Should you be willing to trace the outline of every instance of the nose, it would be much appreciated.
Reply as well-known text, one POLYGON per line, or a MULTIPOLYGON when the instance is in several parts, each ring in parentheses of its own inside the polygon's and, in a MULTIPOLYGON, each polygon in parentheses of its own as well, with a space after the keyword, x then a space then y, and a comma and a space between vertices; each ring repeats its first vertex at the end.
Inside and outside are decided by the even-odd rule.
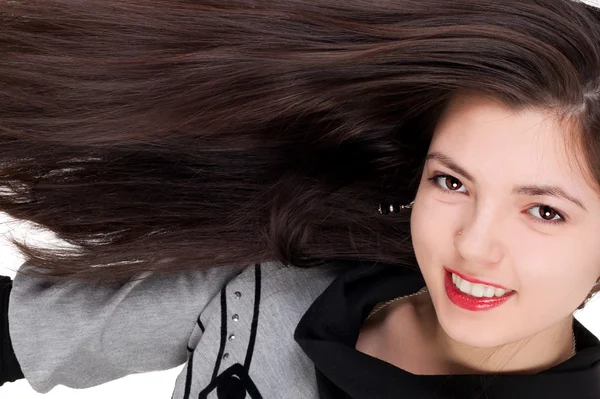
POLYGON ((481 209, 474 212, 470 220, 463 224, 459 234, 457 233, 454 239, 456 250, 462 258, 469 261, 480 264, 494 264, 500 262, 504 256, 504 252, 502 244, 501 230, 502 220, 492 212, 481 209))

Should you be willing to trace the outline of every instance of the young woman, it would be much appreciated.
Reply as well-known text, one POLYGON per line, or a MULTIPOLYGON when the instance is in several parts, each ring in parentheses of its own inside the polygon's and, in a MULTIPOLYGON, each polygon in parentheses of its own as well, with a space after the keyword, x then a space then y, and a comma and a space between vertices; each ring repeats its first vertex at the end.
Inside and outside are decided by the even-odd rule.
POLYGON ((349 272, 333 284, 311 307, 295 332, 297 340, 316 365, 320 398, 392 398, 400 392, 411 398, 532 398, 600 397, 600 346, 598 339, 573 319, 573 312, 594 288, 600 275, 600 250, 595 243, 600 226, 600 184, 594 181, 595 154, 586 152, 593 144, 584 133, 589 127, 556 109, 512 103, 484 95, 468 93, 455 96, 446 107, 431 141, 411 216, 412 240, 420 272, 409 274, 386 265, 349 272))
POLYGON ((437 1, 160 2, 155 0, 76 2, 61 0, 53 2, 23 1, 4 6, 0 40, 8 50, 0 71, 0 138, 3 150, 0 204, 12 215, 47 227, 74 247, 59 250, 20 245, 29 260, 14 282, 4 326, 3 362, 14 379, 21 373, 42 393, 59 384, 84 388, 129 374, 187 364, 177 383, 173 397, 383 397, 560 397, 579 389, 591 398, 598 395, 599 341, 572 318, 572 311, 594 292, 600 264, 593 239, 600 217, 596 196, 600 83, 599 12, 581 3, 555 0, 437 1), (105 283, 96 287, 61 279, 105 283))

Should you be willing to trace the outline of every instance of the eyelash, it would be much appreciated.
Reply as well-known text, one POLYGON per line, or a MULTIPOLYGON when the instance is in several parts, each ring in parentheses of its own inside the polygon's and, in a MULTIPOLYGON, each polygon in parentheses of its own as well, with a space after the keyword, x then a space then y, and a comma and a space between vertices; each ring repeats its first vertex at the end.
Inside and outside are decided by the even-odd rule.
MULTIPOLYGON (((530 218, 537 222, 548 225, 549 224, 558 224, 565 223, 566 219, 562 212, 554 208, 544 204, 537 204, 527 209, 527 213, 530 218), (528 212, 532 209, 537 207, 546 207, 550 209, 556 213, 560 217, 556 220, 547 220, 539 218, 533 216, 528 212)), ((450 178, 458 180, 464 187, 464 184, 460 180, 453 176, 439 173, 427 179, 432 185, 442 192, 446 194, 452 194, 450 195, 461 194, 463 195, 467 193, 453 191, 451 190, 442 188, 437 181, 441 178, 450 178)))

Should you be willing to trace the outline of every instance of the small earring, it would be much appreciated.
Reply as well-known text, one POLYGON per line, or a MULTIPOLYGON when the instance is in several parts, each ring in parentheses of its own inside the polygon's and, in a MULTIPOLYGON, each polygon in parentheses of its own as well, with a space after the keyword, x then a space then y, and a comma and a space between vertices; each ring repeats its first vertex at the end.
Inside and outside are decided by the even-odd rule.
POLYGON ((391 213, 397 213, 401 210, 406 209, 410 209, 414 206, 414 201, 413 201, 407 205, 390 204, 386 203, 380 203, 378 209, 379 214, 383 215, 387 215, 391 213))

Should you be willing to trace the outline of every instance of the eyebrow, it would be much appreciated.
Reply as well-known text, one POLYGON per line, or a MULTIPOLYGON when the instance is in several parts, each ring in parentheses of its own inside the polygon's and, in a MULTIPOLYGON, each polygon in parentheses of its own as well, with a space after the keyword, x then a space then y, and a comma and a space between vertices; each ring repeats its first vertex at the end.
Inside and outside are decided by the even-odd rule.
MULTIPOLYGON (((588 211, 581 201, 569 195, 566 191, 559 187, 546 185, 524 185, 522 186, 518 186, 513 189, 513 194, 533 196, 547 196, 565 199, 573 203, 585 211, 588 211)), ((473 176, 460 166, 450 157, 439 152, 431 152, 426 157, 426 161, 431 160, 436 160, 448 168, 470 180, 475 183, 476 181, 473 176)))
POLYGON ((446 155, 438 152, 430 152, 426 157, 426 161, 431 160, 436 160, 441 163, 448 168, 474 182, 475 182, 475 178, 463 168, 456 163, 456 162, 446 155))
POLYGON ((562 198, 572 202, 581 208, 585 211, 587 210, 581 201, 569 195, 562 189, 560 187, 543 185, 541 186, 532 185, 528 186, 519 186, 512 191, 516 194, 535 196, 549 196, 553 197, 562 198))

